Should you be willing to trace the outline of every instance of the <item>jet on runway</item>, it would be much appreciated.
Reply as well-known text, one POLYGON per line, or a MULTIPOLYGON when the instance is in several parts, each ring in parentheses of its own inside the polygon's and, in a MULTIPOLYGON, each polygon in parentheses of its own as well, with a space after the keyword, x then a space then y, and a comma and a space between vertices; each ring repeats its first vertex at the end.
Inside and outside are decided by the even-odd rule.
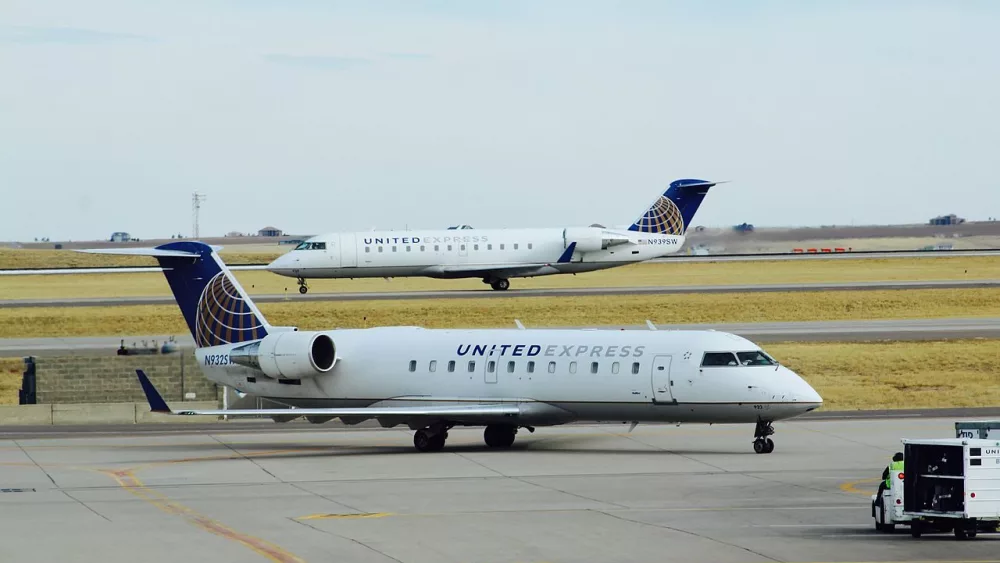
POLYGON ((298 278, 300 294, 308 291, 307 279, 377 277, 479 278, 496 290, 508 290, 510 278, 586 272, 640 262, 678 252, 683 245, 686 231, 708 190, 717 183, 694 179, 681 179, 672 182, 667 190, 629 227, 618 229, 595 226, 587 227, 483 230, 464 228, 429 231, 331 233, 310 238, 268 265, 267 270, 284 276, 298 278))
POLYGON ((770 453, 774 447, 772 422, 800 415, 820 407, 823 400, 808 383, 751 342, 739 336, 715 331, 492 329, 429 329, 407 326, 309 331, 270 325, 211 246, 196 242, 176 242, 131 252, 157 258, 196 342, 196 356, 205 375, 215 383, 291 407, 286 409, 170 410, 145 376, 139 376, 153 410, 182 415, 269 416, 279 421, 303 417, 316 424, 337 418, 349 425, 375 418, 384 428, 405 425, 414 431, 414 446, 422 452, 444 449, 449 429, 458 426, 483 426, 486 445, 501 449, 512 445, 519 430, 584 421, 706 423, 753 423, 755 452, 770 453))

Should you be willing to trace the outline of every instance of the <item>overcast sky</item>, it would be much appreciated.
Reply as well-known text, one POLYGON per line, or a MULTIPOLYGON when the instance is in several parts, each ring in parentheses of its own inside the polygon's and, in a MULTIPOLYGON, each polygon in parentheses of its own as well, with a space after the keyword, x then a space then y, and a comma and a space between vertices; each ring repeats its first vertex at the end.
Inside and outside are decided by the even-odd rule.
POLYGON ((437 228, 465 222, 479 227, 628 224, 673 180, 684 177, 732 181, 712 189, 694 222, 701 224, 814 225, 918 222, 952 211, 973 220, 1000 214, 1000 3, 994 1, 926 2, 920 0, 833 2, 719 0, 682 2, 486 1, 182 0, 149 3, 130 0, 4 0, 0 12, 0 239, 101 239, 118 229, 146 239, 191 231, 191 191, 205 192, 201 226, 203 236, 275 226, 295 234, 378 228, 437 228))

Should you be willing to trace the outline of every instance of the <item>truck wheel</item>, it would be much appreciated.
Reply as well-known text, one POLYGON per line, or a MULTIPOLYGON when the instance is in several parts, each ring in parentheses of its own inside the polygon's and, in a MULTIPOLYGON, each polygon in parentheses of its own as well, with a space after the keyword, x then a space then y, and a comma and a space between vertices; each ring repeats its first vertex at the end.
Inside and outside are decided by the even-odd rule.
POLYGON ((919 520, 915 520, 911 522, 910 531, 912 537, 916 538, 920 538, 922 534, 922 524, 919 520))

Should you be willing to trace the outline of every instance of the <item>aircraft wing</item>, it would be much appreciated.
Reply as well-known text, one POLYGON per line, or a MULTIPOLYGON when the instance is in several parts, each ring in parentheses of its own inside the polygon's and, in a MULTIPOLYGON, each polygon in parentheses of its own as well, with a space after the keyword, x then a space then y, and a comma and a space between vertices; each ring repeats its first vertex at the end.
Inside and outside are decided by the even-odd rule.
POLYGON ((513 417, 520 415, 520 407, 515 404, 484 403, 452 406, 431 405, 414 407, 312 408, 201 410, 174 410, 170 408, 142 370, 137 369, 136 373, 150 406, 151 412, 176 415, 239 416, 272 416, 291 417, 306 416, 343 417, 399 417, 403 418, 416 417, 448 418, 453 419, 471 419, 513 417))
POLYGON ((452 265, 432 266, 422 270, 426 275, 445 277, 452 275, 468 276, 472 274, 485 277, 489 275, 502 278, 521 277, 535 274, 548 273, 543 270, 552 267, 548 264, 520 264, 516 265, 504 264, 486 264, 452 265))

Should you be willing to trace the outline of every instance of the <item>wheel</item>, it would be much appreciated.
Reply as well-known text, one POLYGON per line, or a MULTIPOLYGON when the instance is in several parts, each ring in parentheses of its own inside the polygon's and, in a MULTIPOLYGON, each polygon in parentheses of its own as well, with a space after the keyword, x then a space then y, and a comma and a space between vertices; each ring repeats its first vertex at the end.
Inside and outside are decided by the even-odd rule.
POLYGON ((308 291, 308 287, 305 285, 301 285, 299 288, 299 293, 302 294, 306 294, 308 291))
POLYGON ((505 279, 500 279, 492 282, 491 286, 494 290, 503 291, 509 289, 510 284, 509 280, 505 279))
POLYGON ((484 440, 487 446, 493 448, 508 448, 514 443, 516 434, 516 427, 505 425, 488 425, 484 431, 484 440))
POLYGON ((758 454, 762 454, 767 453, 767 445, 765 441, 761 439, 754 440, 753 447, 754 451, 758 454))
POLYGON ((968 536, 967 532, 963 523, 958 523, 954 528, 953 532, 956 539, 963 540, 967 538, 968 536))
POLYGON ((873 508, 873 519, 875 523, 875 530, 881 532, 885 530, 885 525, 883 524, 885 520, 884 509, 880 508, 873 508))
POLYGON ((910 532, 912 537, 917 538, 921 537, 922 533, 922 523, 918 520, 913 520, 910 525, 910 532))
POLYGON ((769 454, 773 452, 775 446, 773 440, 769 438, 768 438, 766 439, 765 440, 765 444, 766 448, 764 452, 764 453, 769 454))
POLYGON ((434 452, 441 451, 444 447, 447 437, 447 432, 441 432, 434 434, 425 429, 417 431, 414 435, 414 445, 417 450, 421 452, 434 452))

